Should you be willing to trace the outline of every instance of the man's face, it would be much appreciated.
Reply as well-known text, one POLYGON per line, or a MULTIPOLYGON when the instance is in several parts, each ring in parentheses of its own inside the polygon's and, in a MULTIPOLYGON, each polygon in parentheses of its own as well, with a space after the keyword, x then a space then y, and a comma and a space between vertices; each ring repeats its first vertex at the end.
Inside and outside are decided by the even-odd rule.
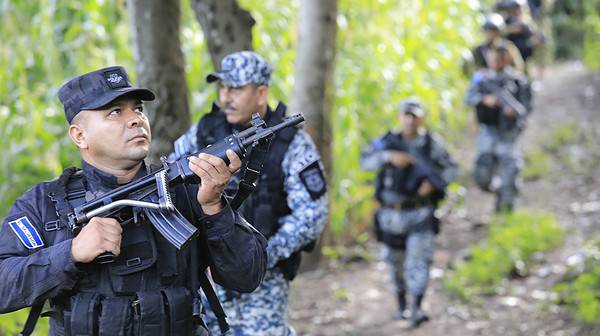
POLYGON ((495 30, 485 30, 484 32, 486 40, 486 41, 491 42, 498 38, 500 36, 500 32, 495 30))
POLYGON ((400 120, 403 134, 410 137, 417 135, 419 129, 422 124, 422 119, 416 116, 411 113, 400 113, 400 120))
POLYGON ((224 112, 229 123, 245 126, 250 124, 252 118, 252 114, 256 112, 260 112, 265 108, 267 100, 267 86, 250 84, 239 87, 233 87, 225 85, 220 81, 218 90, 220 107, 224 112))
POLYGON ((81 150, 83 158, 87 161, 100 162, 118 168, 137 164, 145 158, 150 150, 151 136, 150 126, 141 101, 136 98, 124 96, 97 110, 84 110, 77 115, 73 122, 81 129, 82 143, 77 143, 81 150))

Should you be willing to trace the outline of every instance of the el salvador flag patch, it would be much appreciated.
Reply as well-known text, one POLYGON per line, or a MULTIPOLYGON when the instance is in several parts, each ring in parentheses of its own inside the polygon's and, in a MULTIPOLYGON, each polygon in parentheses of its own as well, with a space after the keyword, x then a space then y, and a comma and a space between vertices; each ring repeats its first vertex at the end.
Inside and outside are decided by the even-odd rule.
POLYGON ((33 249, 44 246, 42 239, 35 227, 34 227, 26 216, 24 216, 15 220, 8 222, 8 224, 24 245, 29 249, 33 249))

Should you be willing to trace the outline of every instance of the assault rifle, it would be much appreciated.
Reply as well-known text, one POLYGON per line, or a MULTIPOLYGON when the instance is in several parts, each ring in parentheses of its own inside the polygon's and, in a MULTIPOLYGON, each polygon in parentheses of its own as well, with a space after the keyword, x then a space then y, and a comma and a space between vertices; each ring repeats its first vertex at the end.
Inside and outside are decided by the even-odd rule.
MULTIPOLYGON (((231 148, 242 160, 251 149, 266 142, 270 142, 275 133, 285 128, 294 126, 304 121, 304 117, 300 114, 293 115, 286 118, 280 123, 271 127, 267 127, 266 123, 255 113, 252 120, 252 126, 242 132, 235 132, 218 142, 195 153, 170 162, 161 157, 162 167, 156 171, 141 178, 88 201, 84 204, 75 208, 67 215, 70 228, 76 235, 90 219, 96 216, 110 217, 131 206, 134 218, 143 213, 157 230, 176 248, 181 249, 198 234, 197 228, 188 222, 186 218, 176 209, 169 192, 171 188, 181 184, 200 184, 200 178, 188 167, 188 157, 202 153, 206 153, 219 157, 230 164, 225 152, 231 148)), ((114 255, 109 252, 101 255, 95 260, 99 263, 108 263, 114 261, 114 255)))
POLYGON ((512 109, 517 114, 517 118, 521 118, 527 116, 527 110, 525 106, 515 98, 511 92, 506 88, 499 84, 499 79, 494 79, 486 78, 483 84, 483 88, 491 94, 497 96, 501 103, 504 108, 508 107, 512 109))

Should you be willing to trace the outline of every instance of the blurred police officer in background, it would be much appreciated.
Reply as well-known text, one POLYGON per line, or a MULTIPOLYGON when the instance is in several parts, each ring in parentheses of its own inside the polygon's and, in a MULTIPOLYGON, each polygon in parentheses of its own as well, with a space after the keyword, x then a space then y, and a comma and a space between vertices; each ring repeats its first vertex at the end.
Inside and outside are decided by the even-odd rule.
POLYGON ((364 148, 361 161, 363 169, 377 172, 376 187, 376 197, 381 206, 375 213, 375 226, 377 239, 383 243, 383 255, 390 269, 397 296, 399 309, 396 318, 403 319, 410 318, 412 325, 416 327, 429 319, 421 306, 428 284, 430 267, 433 259, 435 235, 439 232, 439 221, 435 214, 436 207, 445 195, 445 189, 457 177, 457 166, 450 157, 441 139, 427 131, 424 125, 425 111, 418 100, 410 98, 401 103, 398 117, 401 124, 400 131, 389 131, 384 135, 374 140, 364 148), (410 314, 407 310, 407 290, 411 296, 410 314))
POLYGON ((477 154, 473 171, 474 180, 482 190, 496 193, 496 203, 495 208, 497 212, 505 210, 509 211, 513 209, 518 190, 517 185, 517 178, 521 163, 519 152, 516 146, 517 139, 525 125, 526 119, 531 110, 531 92, 527 78, 521 73, 510 67, 510 53, 505 47, 489 49, 487 56, 489 68, 477 71, 473 76, 466 95, 466 103, 474 108, 479 126, 479 135, 477 141, 477 154), (500 180, 498 185, 492 183, 497 170, 500 180))

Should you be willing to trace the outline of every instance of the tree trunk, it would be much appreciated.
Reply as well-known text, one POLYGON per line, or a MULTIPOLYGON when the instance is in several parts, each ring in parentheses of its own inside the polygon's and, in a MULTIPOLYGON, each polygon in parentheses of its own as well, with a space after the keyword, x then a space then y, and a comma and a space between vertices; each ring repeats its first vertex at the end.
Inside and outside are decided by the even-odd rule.
MULTIPOLYGON (((327 175, 331 170, 331 131, 330 114, 332 106, 333 92, 333 76, 336 41, 336 32, 337 0, 302 0, 300 4, 298 30, 298 49, 295 67, 295 80, 290 103, 290 113, 303 113, 306 119, 304 127, 314 140, 321 154, 327 175)), ((308 254, 304 261, 303 269, 312 269, 316 267, 320 258, 320 248, 317 248, 315 253, 308 254)), ((321 240, 321 245, 327 241, 329 236, 327 228, 321 240)))
POLYGON ((192 7, 202 28, 211 58, 213 64, 216 70, 220 67, 221 60, 227 55, 234 52, 246 50, 252 50, 252 28, 255 23, 255 21, 249 12, 239 6, 235 0, 191 0, 192 7))
POLYGON ((148 88, 155 92, 157 97, 155 101, 146 105, 152 129, 153 136, 152 147, 149 157, 150 162, 157 162, 160 155, 165 155, 173 151, 173 141, 188 129, 190 122, 187 87, 185 75, 184 59, 179 38, 180 34, 180 21, 181 13, 179 0, 128 0, 127 4, 131 28, 133 44, 133 52, 138 85, 148 88))

